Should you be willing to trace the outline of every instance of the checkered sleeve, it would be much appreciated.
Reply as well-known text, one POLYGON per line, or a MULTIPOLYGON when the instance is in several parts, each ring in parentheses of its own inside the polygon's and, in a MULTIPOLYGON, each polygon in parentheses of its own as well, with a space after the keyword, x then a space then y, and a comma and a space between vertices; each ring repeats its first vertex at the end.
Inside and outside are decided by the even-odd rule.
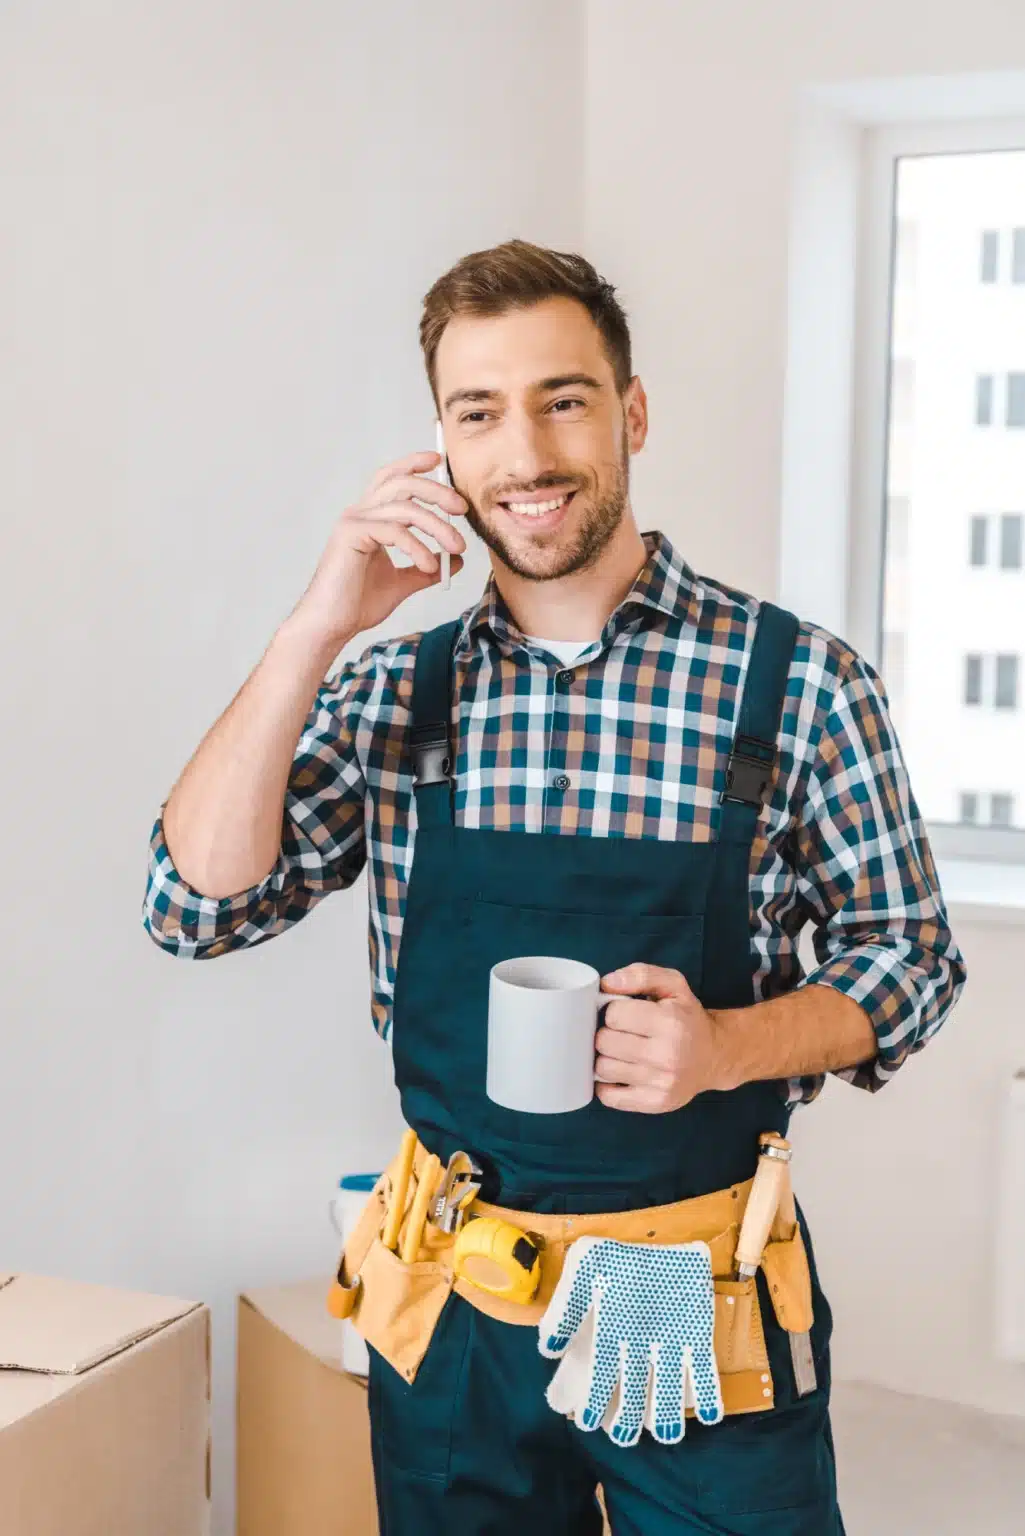
POLYGON ((366 861, 364 814, 366 787, 356 742, 362 710, 375 691, 380 645, 371 647, 321 684, 297 744, 284 801, 281 843, 277 860, 265 878, 251 888, 221 898, 205 896, 184 880, 171 859, 163 830, 164 801, 151 831, 147 881, 142 913, 143 927, 160 947, 180 957, 201 959, 264 942, 301 920, 323 896, 354 884, 366 861))
POLYGON ((835 1074, 873 1092, 886 1084, 906 1058, 935 1034, 962 990, 966 975, 964 961, 951 933, 931 850, 909 782, 881 678, 863 659, 854 655, 840 676, 823 727, 796 828, 798 898, 813 923, 817 967, 798 984, 828 984, 848 994, 867 1012, 877 1036, 877 1054, 872 1060, 835 1074))

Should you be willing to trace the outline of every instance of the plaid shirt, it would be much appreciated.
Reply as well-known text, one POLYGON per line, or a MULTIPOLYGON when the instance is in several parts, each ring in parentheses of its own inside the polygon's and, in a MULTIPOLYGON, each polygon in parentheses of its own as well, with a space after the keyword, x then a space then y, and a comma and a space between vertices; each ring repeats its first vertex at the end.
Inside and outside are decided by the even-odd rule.
MULTIPOLYGON (((644 534, 649 559, 598 637, 569 669, 519 631, 490 575, 481 599, 464 613, 454 649, 453 739, 457 744, 456 823, 467 827, 591 836, 707 841, 717 837, 721 791, 760 605, 755 598, 694 573, 662 533, 644 534)), ((936 1031, 964 986, 965 966, 950 931, 933 860, 877 673, 845 643, 820 627, 802 622, 791 661, 773 791, 759 818, 750 864, 751 963, 756 1000, 814 982, 839 988, 865 1008, 878 1036, 878 1055, 836 1075, 875 1091, 936 1031), (805 975, 796 952, 799 929, 813 922, 816 968, 805 975)), ((388 1038, 407 887, 415 851, 416 809, 407 747, 418 633, 373 644, 322 683, 297 745, 285 800, 282 845, 276 865, 257 887, 223 898, 204 897, 177 874, 162 834, 162 805, 152 831, 142 923, 155 942, 178 957, 201 959, 260 944, 302 919, 326 894, 352 885, 369 857, 369 950, 374 1028, 388 1038)), ((822 1075, 780 1081, 790 1103, 811 1101, 826 1081, 822 1075)))

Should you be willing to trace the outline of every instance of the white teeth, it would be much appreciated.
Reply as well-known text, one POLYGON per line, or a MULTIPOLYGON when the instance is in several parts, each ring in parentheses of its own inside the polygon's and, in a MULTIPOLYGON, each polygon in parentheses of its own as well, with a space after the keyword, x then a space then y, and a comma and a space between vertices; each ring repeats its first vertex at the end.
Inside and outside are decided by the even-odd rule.
POLYGON ((520 503, 510 502, 505 504, 510 510, 520 515, 533 516, 539 517, 560 507, 568 498, 569 492, 557 499, 539 503, 520 503))

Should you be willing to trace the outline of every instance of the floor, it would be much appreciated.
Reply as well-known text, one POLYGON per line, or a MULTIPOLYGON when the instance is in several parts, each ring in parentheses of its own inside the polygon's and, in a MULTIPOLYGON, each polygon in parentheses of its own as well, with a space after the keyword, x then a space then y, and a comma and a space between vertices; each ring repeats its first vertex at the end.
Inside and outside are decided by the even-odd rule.
POLYGON ((993 1416, 973 1410, 867 1386, 840 1383, 833 1386, 832 1413, 841 1504, 847 1536, 1025 1536, 1025 1420, 993 1416))

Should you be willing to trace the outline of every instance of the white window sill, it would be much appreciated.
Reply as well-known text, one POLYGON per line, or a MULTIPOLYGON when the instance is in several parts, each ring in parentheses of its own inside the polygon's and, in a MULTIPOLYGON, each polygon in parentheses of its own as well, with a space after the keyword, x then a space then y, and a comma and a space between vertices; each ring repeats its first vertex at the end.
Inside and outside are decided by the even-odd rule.
POLYGON ((936 861, 943 897, 952 920, 976 921, 1001 924, 1025 924, 1025 864, 937 857, 936 861))

